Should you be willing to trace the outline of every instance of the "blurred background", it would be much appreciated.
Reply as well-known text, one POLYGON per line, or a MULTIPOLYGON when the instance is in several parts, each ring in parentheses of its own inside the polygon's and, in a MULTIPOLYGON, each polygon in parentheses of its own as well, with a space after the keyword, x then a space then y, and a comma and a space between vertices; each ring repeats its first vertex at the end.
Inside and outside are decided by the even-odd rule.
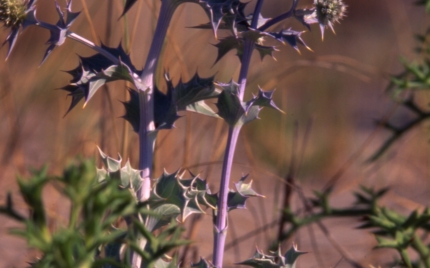
MULTIPOLYGON (((265 250, 276 238, 286 174, 290 172, 308 197, 315 190, 322 190, 328 182, 335 181, 332 203, 336 208, 352 205, 354 192, 361 185, 378 188, 389 186, 391 190, 383 200, 385 206, 405 213, 428 206, 430 200, 428 123, 421 124, 398 141, 377 161, 370 163, 366 161, 382 144, 390 133, 375 124, 377 120, 384 119, 401 126, 414 116, 401 108, 385 91, 391 75, 403 70, 399 59, 420 60, 412 50, 417 44, 413 37, 426 31, 429 21, 422 7, 414 6, 415 1, 393 0, 368 1, 344 0, 348 6, 346 19, 335 25, 336 35, 327 29, 323 43, 318 26, 314 25, 301 36, 314 52, 300 46, 301 55, 291 47, 276 44, 279 51, 274 53, 275 61, 268 56, 262 61, 256 52, 253 57, 248 80, 247 98, 258 92, 258 85, 265 90, 275 89, 275 101, 285 114, 264 108, 258 120, 244 127, 237 149, 232 180, 238 181, 242 174, 249 174, 255 189, 267 198, 249 200, 247 210, 237 210, 230 214, 228 243, 232 243, 226 254, 226 267, 252 256, 256 246, 265 250)), ((121 102, 127 99, 125 83, 113 83, 98 92, 84 110, 80 104, 65 117, 70 101, 65 91, 57 90, 68 83, 71 77, 65 71, 77 67, 80 56, 90 56, 94 52, 71 40, 54 50, 45 63, 39 67, 50 34, 47 30, 31 27, 22 33, 9 59, 0 64, 0 200, 4 200, 7 192, 14 193, 17 206, 25 212, 25 206, 17 194, 16 176, 26 176, 31 168, 39 168, 48 163, 51 174, 58 174, 69 161, 79 156, 98 158, 96 145, 112 156, 120 154, 137 167, 137 136, 121 117, 125 113, 121 102)), ((196 72, 202 77, 215 76, 217 81, 227 82, 239 75, 240 63, 233 50, 214 66, 217 53, 212 31, 189 28, 209 21, 206 15, 196 4, 184 4, 177 10, 170 28, 158 74, 159 88, 165 88, 161 75, 167 70, 175 84, 181 79, 187 82, 196 72)), ((182 167, 207 179, 213 191, 217 193, 227 127, 221 120, 188 113, 176 122, 176 129, 159 132, 156 148, 154 177, 159 177, 165 168, 170 173, 182 167)), ((159 8, 159 0, 139 0, 124 20, 120 18, 123 0, 74 0, 73 11, 83 11, 70 29, 96 43, 116 47, 121 42, 138 68, 142 68, 149 48, 159 8)), ((383 266, 397 256, 395 251, 374 249, 375 239, 367 230, 356 230, 358 219, 331 219, 323 221, 330 233, 324 233, 316 226, 302 229, 282 247, 287 250, 294 239, 301 250, 311 252, 299 261, 297 267, 351 267, 344 259, 345 254, 368 268, 370 264, 383 266)), ((26 248, 25 242, 9 235, 8 230, 17 224, 0 216, 0 267, 23 267, 38 254, 26 248)), ((199 256, 210 257, 212 245, 212 227, 210 215, 192 217, 185 225, 194 224, 186 235, 196 242, 190 248, 187 261, 197 261, 199 256)), ((53 230, 66 221, 68 205, 53 187, 44 193, 53 230)), ((37 15, 40 20, 55 24, 58 20, 53 0, 38 0, 37 15)), ((262 16, 273 17, 289 9, 291 1, 266 0, 262 16)), ((306 31, 298 21, 289 20, 272 27, 277 31, 291 27, 295 30, 306 31)), ((416 98, 421 107, 426 108, 430 102, 430 94, 418 91, 416 98)), ((301 207, 298 197, 293 193, 292 206, 301 207)), ((4 40, 9 32, 4 28, 0 33, 0 39, 4 40)), ((301 0, 299 6, 312 5, 312 0, 301 0)), ((247 5, 248 14, 254 8, 255 0, 247 5)), ((5 58, 7 51, 6 46, 0 52, 0 57, 5 58)), ((220 32, 220 38, 229 34, 220 32)), ((66 1, 58 1, 63 7, 66 1)))

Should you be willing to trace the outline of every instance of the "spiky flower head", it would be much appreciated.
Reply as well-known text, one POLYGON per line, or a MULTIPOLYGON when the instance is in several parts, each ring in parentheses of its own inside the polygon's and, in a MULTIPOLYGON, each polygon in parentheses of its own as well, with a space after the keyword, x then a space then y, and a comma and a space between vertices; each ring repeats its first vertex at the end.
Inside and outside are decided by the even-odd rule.
POLYGON ((0 0, 0 22, 3 22, 5 26, 10 29, 10 32, 3 44, 4 45, 8 42, 9 46, 7 54, 6 59, 8 58, 15 44, 19 34, 21 28, 25 28, 30 25, 35 24, 38 22, 35 16, 35 4, 37 0, 0 0))
POLYGON ((346 11, 346 6, 342 0, 315 0, 314 3, 316 11, 316 18, 320 26, 322 33, 328 25, 334 33, 333 24, 340 21, 345 15, 346 11))
POLYGON ((0 0, 0 21, 3 22, 6 27, 11 28, 19 28, 19 27, 24 21, 26 17, 27 12, 26 11, 27 7, 26 5, 26 1, 22 0, 0 0))

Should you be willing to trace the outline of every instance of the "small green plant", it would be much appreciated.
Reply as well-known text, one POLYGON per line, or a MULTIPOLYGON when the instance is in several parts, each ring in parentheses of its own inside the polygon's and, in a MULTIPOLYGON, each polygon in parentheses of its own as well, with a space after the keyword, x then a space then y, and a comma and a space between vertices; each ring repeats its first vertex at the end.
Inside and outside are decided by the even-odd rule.
MULTIPOLYGON (((387 90, 393 98, 397 102, 415 115, 415 118, 405 123, 401 126, 398 126, 385 120, 380 121, 379 124, 392 134, 373 155, 369 159, 369 161, 374 161, 381 157, 395 142, 411 130, 425 121, 430 117, 430 112, 426 109, 421 108, 417 103, 414 96, 417 91, 430 90, 430 47, 429 43, 430 39, 430 28, 428 28, 424 34, 418 34, 415 37, 419 45, 414 49, 417 54, 417 60, 410 62, 404 59, 401 61, 404 68, 405 69, 398 74, 391 77, 391 81, 387 89, 387 90)), ((427 13, 430 13, 430 1, 424 0, 416 2, 417 5, 424 5, 427 13)))
POLYGON ((48 176, 45 168, 39 171, 34 171, 32 177, 27 180, 19 179, 18 183, 20 191, 29 209, 29 216, 24 216, 14 208, 12 196, 8 195, 6 206, 0 207, 0 212, 6 214, 22 223, 25 227, 11 230, 13 234, 21 236, 27 240, 29 246, 39 250, 42 254, 40 259, 31 263, 31 267, 123 267, 129 265, 128 258, 120 258, 130 254, 131 249, 140 249, 136 242, 136 236, 144 236, 148 241, 145 251, 141 250, 137 251, 150 267, 155 263, 163 263, 161 257, 175 247, 188 243, 188 241, 181 240, 180 235, 183 229, 174 222, 164 222, 161 214, 157 213, 157 210, 148 210, 147 203, 137 203, 131 191, 123 191, 116 180, 104 180, 101 184, 97 179, 94 162, 88 160, 75 163, 66 168, 61 176, 55 177, 48 176), (53 184, 62 194, 65 198, 64 203, 69 200, 70 204, 68 223, 53 230, 48 227, 47 218, 42 196, 42 191, 49 184, 53 184), (158 236, 154 236, 140 221, 152 222, 154 230, 166 224, 171 224, 161 231, 158 236), (120 220, 125 220, 130 228, 121 228, 116 226, 120 220))

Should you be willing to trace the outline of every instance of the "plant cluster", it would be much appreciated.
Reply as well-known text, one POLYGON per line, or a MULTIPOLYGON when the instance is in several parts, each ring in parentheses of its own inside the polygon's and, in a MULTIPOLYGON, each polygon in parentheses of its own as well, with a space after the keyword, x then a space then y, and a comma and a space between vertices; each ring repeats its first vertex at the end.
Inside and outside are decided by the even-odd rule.
MULTIPOLYGON (((430 117, 430 112, 426 109, 420 108, 414 96, 419 91, 430 90, 430 48, 429 44, 430 38, 430 28, 428 28, 424 34, 417 34, 415 37, 419 45, 415 49, 418 58, 414 61, 401 60, 404 69, 398 74, 391 77, 391 81, 387 89, 393 98, 397 102, 415 115, 414 119, 410 120, 401 126, 397 126, 387 121, 380 121, 379 124, 392 133, 391 135, 374 154, 370 157, 369 161, 375 161, 387 151, 395 141, 402 137, 411 130, 425 121, 430 117)), ((424 5, 427 13, 430 13, 430 1, 424 0, 415 2, 418 5, 424 5)))
MULTIPOLYGON (((111 81, 124 80, 133 85, 128 90, 130 99, 124 103, 125 111, 124 117, 132 126, 139 139, 139 165, 136 170, 127 162, 107 156, 100 150, 104 167, 96 172, 91 162, 84 161, 67 168, 61 177, 49 177, 44 170, 34 173, 30 181, 19 180, 20 191, 30 210, 29 217, 23 216, 15 209, 10 194, 0 211, 23 223, 24 227, 13 232, 26 238, 29 245, 41 251, 42 257, 33 263, 32 267, 174 267, 179 265, 175 259, 169 261, 164 255, 189 242, 181 239, 182 229, 176 221, 185 221, 190 214, 212 211, 214 229, 213 262, 203 259, 192 267, 222 267, 228 228, 228 212, 245 207, 248 198, 261 196, 246 182, 247 176, 242 176, 235 185, 235 191, 229 188, 234 153, 242 127, 256 119, 264 106, 281 111, 273 101, 274 90, 252 89, 257 94, 248 100, 244 99, 251 56, 254 50, 263 58, 272 55, 276 48, 265 43, 268 38, 289 45, 297 51, 301 45, 310 50, 300 35, 304 32, 291 29, 272 31, 271 27, 287 19, 296 19, 309 29, 312 24, 318 24, 323 38, 325 27, 333 30, 334 24, 345 16, 346 6, 342 0, 315 0, 312 8, 299 8, 299 0, 293 0, 288 11, 270 19, 262 17, 261 11, 264 1, 257 0, 252 14, 245 13, 246 3, 236 0, 162 0, 154 36, 143 69, 137 68, 121 45, 117 47, 98 46, 69 29, 80 13, 72 11, 72 0, 68 0, 64 9, 55 1, 58 22, 54 25, 43 21, 36 16, 36 0, 0 0, 0 19, 10 31, 5 43, 9 45, 7 58, 11 53, 21 30, 33 25, 50 30, 48 46, 41 62, 45 62, 56 47, 60 46, 69 38, 93 49, 96 53, 89 57, 80 57, 80 65, 68 72, 72 77, 69 84, 63 87, 72 99, 68 112, 84 100, 84 107, 103 85, 111 81), (167 89, 164 93, 157 86, 155 73, 172 17, 177 7, 184 3, 194 3, 202 7, 208 16, 210 23, 194 26, 201 29, 211 29, 216 38, 219 31, 227 31, 229 35, 218 40, 216 63, 230 51, 235 50, 242 66, 237 81, 224 82, 214 81, 214 77, 201 77, 196 73, 189 81, 173 84, 168 73, 163 76, 167 89), (224 120, 228 127, 228 136, 218 193, 212 193, 205 180, 191 173, 187 179, 180 169, 172 173, 164 172, 160 178, 154 179, 152 174, 154 146, 159 131, 172 129, 181 111, 190 111, 224 120), (71 202, 69 222, 54 232, 48 228, 41 190, 50 182, 71 202), (216 100, 216 111, 204 101, 209 99, 216 100)), ((401 255, 403 264, 430 267, 430 250, 417 235, 418 230, 428 231, 429 211, 412 213, 410 217, 403 217, 395 212, 378 206, 377 201, 386 191, 363 188, 363 193, 356 193, 357 202, 354 206, 344 209, 332 208, 328 201, 330 190, 316 194, 316 199, 303 198, 306 214, 301 215, 286 208, 283 221, 290 224, 290 229, 281 233, 278 243, 286 240, 299 228, 327 217, 350 217, 363 216, 366 222, 362 227, 377 228, 379 246, 395 248, 401 255), (410 247, 417 251, 420 257, 416 265, 411 261, 406 250, 410 247)), ((295 245, 283 255, 279 249, 272 254, 266 254, 258 250, 253 257, 238 264, 256 267, 277 267, 294 268, 297 257, 304 254, 295 245)), ((420 65, 405 64, 406 71, 392 81, 395 87, 401 89, 428 87, 428 62, 420 65)), ((410 99, 403 104, 418 114, 419 120, 411 123, 412 126, 430 117, 410 99)), ((396 138, 411 127, 396 129, 386 122, 387 128, 392 129, 396 138)), ((138 0, 126 0, 123 15, 127 13, 138 0)), ((421 36, 422 43, 427 45, 427 36, 421 36)), ((420 1, 428 7, 430 1, 420 1)), ((426 52, 429 47, 422 45, 426 52)))
MULTIPOLYGON (((101 153, 107 169, 98 172, 100 181, 116 181, 119 186, 132 192, 137 204, 145 204, 146 208, 169 220, 179 217, 183 220, 192 213, 202 213, 205 206, 213 209, 214 225, 214 245, 213 264, 217 267, 222 267, 225 242, 228 228, 227 213, 236 208, 244 208, 246 199, 251 196, 260 196, 245 182, 246 176, 240 179, 236 186, 236 192, 229 189, 230 176, 236 144, 242 126, 258 118, 259 113, 264 106, 279 110, 272 99, 273 91, 258 90, 258 94, 248 101, 244 100, 247 75, 252 52, 256 49, 262 58, 273 53, 276 47, 264 45, 264 40, 270 38, 291 46, 297 50, 299 44, 308 48, 301 37, 302 32, 287 29, 275 32, 269 30, 272 25, 289 18, 296 18, 308 28, 314 23, 319 23, 323 35, 325 26, 333 28, 333 24, 343 17, 345 12, 345 4, 339 0, 316 1, 312 9, 297 9, 299 1, 294 0, 289 11, 269 20, 261 16, 262 0, 257 1, 254 12, 250 14, 245 14, 246 3, 235 0, 162 0, 155 33, 142 71, 135 67, 121 45, 116 48, 96 45, 90 41, 72 32, 69 28, 80 14, 72 11, 72 1, 67 1, 65 10, 55 1, 58 22, 54 25, 42 21, 36 15, 36 1, 6 0, 0 2, 1 20, 11 31, 6 41, 9 45, 7 56, 11 53, 21 30, 30 26, 37 26, 50 30, 50 36, 41 64, 46 60, 56 47, 61 46, 68 37, 95 50, 96 54, 89 57, 81 57, 79 66, 68 72, 72 77, 70 84, 62 88, 71 96, 70 112, 83 98, 86 106, 101 86, 111 81, 125 80, 134 86, 129 89, 130 100, 124 103, 126 112, 123 117, 132 125, 139 138, 139 167, 135 171, 128 162, 124 167, 120 166, 121 160, 115 160, 101 153), (196 27, 212 29, 216 38, 219 30, 230 31, 230 36, 219 40, 217 62, 229 51, 235 49, 242 65, 238 83, 232 80, 228 83, 215 82, 213 77, 203 78, 196 74, 190 81, 173 84, 168 73, 164 74, 168 92, 163 93, 156 86, 154 75, 171 19, 177 7, 186 2, 198 4, 204 9, 210 20, 209 25, 201 25, 196 27), (160 130, 173 128, 179 111, 190 111, 223 119, 229 126, 227 147, 226 147, 219 194, 212 194, 203 180, 194 175, 189 179, 182 179, 183 174, 176 172, 172 174, 166 173, 151 186, 154 145, 157 134, 160 130), (217 99, 217 112, 213 111, 203 100, 217 99)), ((144 251, 151 247, 151 238, 142 230, 154 231, 152 224, 142 213, 134 210, 134 219, 130 220, 127 215, 121 215, 126 219, 129 230, 134 230, 135 240, 130 255, 125 258, 134 267, 149 266, 147 254, 155 253, 144 251)), ((130 10, 137 0, 126 0, 123 15, 130 10)), ((94 254, 89 250, 87 257, 94 254)), ((76 259, 70 255, 70 261, 76 259)), ((284 260, 280 266, 286 265, 284 260)), ((94 244, 92 250, 97 248, 94 244)))

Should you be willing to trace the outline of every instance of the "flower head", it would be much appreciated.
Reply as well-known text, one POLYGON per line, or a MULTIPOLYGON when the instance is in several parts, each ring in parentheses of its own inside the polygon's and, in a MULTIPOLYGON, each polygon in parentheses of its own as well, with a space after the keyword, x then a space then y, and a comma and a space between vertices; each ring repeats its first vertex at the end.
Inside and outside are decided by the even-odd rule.
POLYGON ((342 0, 314 0, 314 8, 308 9, 296 10, 296 18, 303 23, 309 28, 310 24, 318 23, 320 27, 322 35, 322 38, 324 38, 324 31, 327 26, 334 32, 333 24, 340 21, 345 15, 347 6, 344 4, 342 0))
POLYGON ((328 25, 334 33, 333 23, 338 22, 345 16, 346 10, 346 6, 342 0, 315 0, 314 4, 316 9, 316 17, 320 26, 323 36, 324 30, 328 25))
POLYGON ((26 4, 23 0, 0 0, 0 21, 4 23, 4 25, 8 28, 19 28, 19 26, 24 22, 27 13, 26 10, 27 9, 26 4))
POLYGON ((3 44, 3 45, 7 43, 9 44, 8 52, 6 58, 9 56, 16 42, 17 38, 19 34, 20 27, 24 28, 29 25, 37 23, 34 12, 35 12, 35 7, 34 5, 37 0, 0 0, 0 22, 3 22, 4 26, 11 29, 11 31, 3 44))

